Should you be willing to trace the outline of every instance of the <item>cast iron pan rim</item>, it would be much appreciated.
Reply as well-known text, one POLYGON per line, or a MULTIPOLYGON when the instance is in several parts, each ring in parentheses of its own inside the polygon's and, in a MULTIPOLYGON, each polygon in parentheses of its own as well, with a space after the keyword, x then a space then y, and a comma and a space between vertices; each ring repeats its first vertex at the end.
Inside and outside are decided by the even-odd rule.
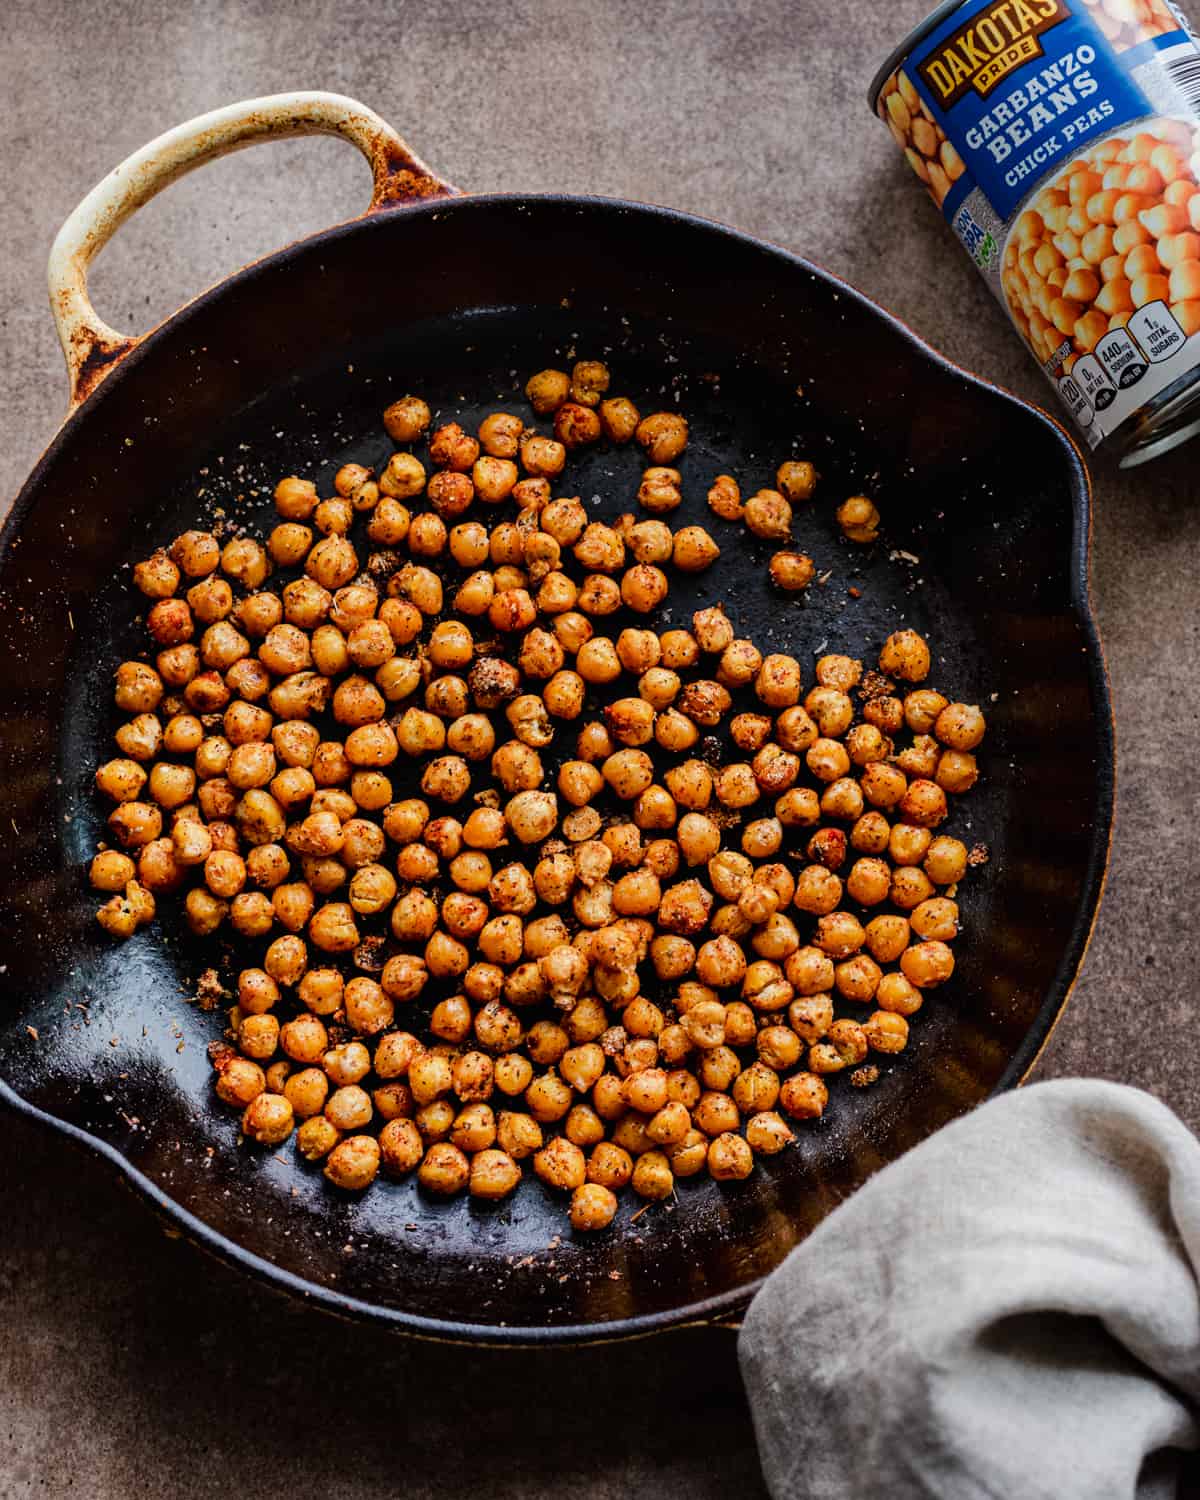
MULTIPOLYGON (((64 423, 25 483, 0 534, 0 567, 30 511, 41 480, 76 427, 138 365, 161 334, 202 318, 208 307, 234 285, 252 281, 315 247, 376 229, 396 215, 486 213, 491 204, 533 204, 652 217, 757 249, 835 288, 881 320, 953 380, 1016 407, 1047 429, 1062 453, 1073 511, 1069 602, 1085 636, 1091 697, 1099 725, 1097 752, 1097 818, 1085 882, 1072 935, 1034 1024, 992 1093, 1018 1085, 1037 1057, 1067 1000, 1090 937, 1107 869, 1115 789, 1114 736, 1110 698, 1100 639, 1089 596, 1090 487, 1079 451, 1055 419, 1003 389, 960 368, 928 345, 897 318, 838 276, 768 241, 700 216, 632 201, 585 195, 543 194, 489 194, 428 201, 357 219, 311 236, 237 272, 206 291, 151 331, 64 423)), ((0 1102, 105 1159, 191 1242, 223 1261, 333 1313, 435 1340, 505 1346, 536 1346, 606 1342, 735 1317, 755 1294, 765 1277, 679 1308, 607 1322, 548 1327, 483 1324, 431 1318, 365 1301, 309 1281, 249 1251, 192 1214, 106 1141, 33 1105, 0 1078, 0 1102)))

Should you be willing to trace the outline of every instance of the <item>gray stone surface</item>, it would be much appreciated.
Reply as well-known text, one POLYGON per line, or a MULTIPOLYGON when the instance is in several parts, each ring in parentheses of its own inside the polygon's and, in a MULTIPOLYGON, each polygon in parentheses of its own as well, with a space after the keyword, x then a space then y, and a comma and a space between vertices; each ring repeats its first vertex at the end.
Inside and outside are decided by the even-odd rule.
MULTIPOLYGON (((468 189, 581 190, 652 200, 723 219, 811 255, 877 297, 953 358, 1035 400, 1041 379, 863 103, 875 62, 924 10, 923 0, 846 0, 841 4, 541 0, 416 4, 155 0, 20 0, 6 9, 0 281, 0 496, 12 497, 60 418, 65 388, 44 295, 44 258, 59 222, 107 168, 168 126, 218 104, 295 85, 341 89, 375 106, 445 175, 468 189)), ((92 1160, 7 1121, 0 1184, 0 1497, 194 1497, 329 1492, 354 1500, 394 1493, 532 1495, 563 1485, 592 1500, 635 1492, 694 1497, 761 1492, 729 1335, 688 1333, 629 1348, 527 1356, 474 1353, 398 1342, 284 1303, 165 1237, 92 1160)), ((1093 583, 1118 708, 1119 812, 1106 900, 1073 1000, 1038 1068, 1037 1077, 1084 1073, 1141 1083, 1199 1125, 1191 991, 1200 958, 1192 895, 1200 874, 1196 817, 1197 510, 1194 447, 1129 476, 1096 464, 1093 583)), ((116 326, 141 330, 235 265, 358 209, 368 195, 365 168, 343 144, 323 141, 250 151, 196 175, 147 208, 102 257, 92 280, 97 306, 116 326)))

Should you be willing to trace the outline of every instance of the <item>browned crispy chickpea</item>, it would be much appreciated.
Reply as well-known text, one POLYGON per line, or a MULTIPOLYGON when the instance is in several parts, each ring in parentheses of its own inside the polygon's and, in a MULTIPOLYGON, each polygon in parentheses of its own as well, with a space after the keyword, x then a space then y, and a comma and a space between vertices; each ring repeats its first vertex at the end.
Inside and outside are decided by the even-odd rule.
POLYGON ((562 472, 566 459, 566 448, 562 442, 527 431, 522 438, 520 446, 520 462, 529 476, 552 479, 562 472))
POLYGON ((191 639, 194 633, 194 623, 190 609, 185 601, 173 598, 165 598, 158 601, 151 609, 146 618, 147 629, 157 644, 162 647, 176 646, 191 639))
POLYGON ((940 759, 941 751, 937 741, 931 735, 915 735, 911 745, 895 756, 896 764, 908 775, 927 780, 935 777, 940 759))
POLYGON ((915 944, 906 950, 900 960, 901 971, 906 979, 918 989, 930 988, 945 982, 953 973, 955 961, 951 950, 945 942, 934 939, 915 944))
POLYGON ((946 818, 948 810, 946 796, 942 787, 936 783, 923 779, 916 779, 909 784, 899 804, 899 810, 908 823, 927 829, 935 826, 946 818))
POLYGON ((677 413, 659 412, 645 417, 638 423, 635 433, 636 441, 646 452, 651 462, 657 465, 668 465, 684 451, 688 438, 688 425, 686 419, 677 413))
POLYGON ((504 459, 516 458, 520 438, 524 430, 523 419, 508 413, 496 412, 490 414, 483 419, 478 430, 479 439, 484 452, 493 457, 504 459))
POLYGON ((929 843, 923 867, 930 880, 939 885, 951 885, 963 879, 966 873, 968 858, 965 845, 957 839, 939 835, 929 843))
POLYGON ((895 914, 885 914, 871 920, 865 930, 865 944, 874 958, 883 963, 896 961, 910 942, 910 925, 905 918, 895 914))
POLYGON ((716 1181, 740 1180, 749 1176, 753 1169, 753 1154, 747 1141, 733 1132, 723 1132, 712 1140, 708 1148, 707 1165, 711 1177, 716 1181))
POLYGON ((776 1155, 794 1141, 795 1136, 781 1116, 773 1110, 766 1110, 753 1115, 745 1124, 745 1140, 755 1155, 776 1155))
POLYGON ((818 685, 807 694, 804 705, 807 712, 815 722, 821 735, 834 739, 841 738, 848 730, 853 720, 853 704, 847 694, 833 687, 818 685))
POLYGON ((318 501, 318 497, 315 485, 310 481, 301 479, 295 476, 290 476, 279 481, 274 490, 274 501, 279 514, 290 520, 305 520, 311 515, 318 501))
POLYGON ((163 549, 157 549, 151 557, 136 564, 133 570, 134 583, 146 597, 158 600, 170 597, 179 586, 181 572, 163 549))
POLYGON ((822 1079, 814 1073, 800 1072, 787 1079, 781 1087, 780 1104, 785 1113, 794 1119, 811 1119, 820 1118, 828 1104, 828 1089, 822 1079))
POLYGON ((739 486, 732 476, 721 473, 714 481, 707 494, 707 501, 710 508, 721 519, 732 521, 742 519, 744 512, 739 486))
POLYGON ((190 708, 198 712, 218 711, 225 706, 230 696, 218 673, 211 671, 205 672, 197 679, 200 668, 199 651, 193 644, 184 643, 159 652, 154 661, 163 682, 172 686, 185 686, 185 700, 190 708))
POLYGON ((220 562, 221 550, 216 538, 210 533, 197 530, 191 530, 183 533, 175 539, 169 550, 170 559, 189 577, 203 577, 213 572, 220 562))
POLYGON ((265 1091, 266 1083, 263 1071, 255 1062, 238 1056, 230 1051, 218 1057, 214 1065, 217 1071, 216 1092, 223 1102, 244 1109, 265 1091))
POLYGON ((572 1228, 581 1232, 594 1232, 607 1228, 616 1215, 618 1204, 617 1198, 610 1188, 598 1182, 586 1182, 573 1189, 570 1207, 570 1220, 572 1228))
POLYGON ((839 829, 825 828, 817 831, 808 842, 806 851, 810 860, 832 871, 838 871, 845 862, 847 851, 847 840, 845 834, 839 829))
POLYGON ((425 1150, 419 1131, 411 1119, 399 1117, 389 1120, 379 1134, 379 1147, 382 1166, 391 1175, 402 1176, 412 1172, 421 1163, 425 1150))
POLYGON ((562 404, 555 412, 553 426, 555 437, 561 445, 569 451, 579 447, 589 445, 599 440, 602 430, 599 417, 589 406, 573 401, 569 401, 562 404))
POLYGON ((876 506, 866 496, 852 496, 842 503, 836 511, 836 518, 843 533, 850 541, 862 544, 870 543, 877 539, 880 522, 880 514, 876 506))
POLYGON ((434 431, 429 440, 429 451, 431 460, 440 467, 465 473, 471 470, 479 456, 480 446, 478 440, 466 434, 458 423, 452 422, 441 426, 434 431))
POLYGON ((792 509, 790 504, 780 492, 763 488, 745 502, 743 519, 748 529, 755 535, 761 538, 775 540, 786 540, 790 534, 792 522, 792 509))
POLYGON ((967 752, 974 750, 984 738, 986 722, 982 713, 977 706, 960 703, 951 703, 941 710, 932 727, 936 738, 952 750, 967 752))
POLYGON ((699 572, 711 566, 720 555, 720 548, 708 532, 700 526, 686 526, 675 534, 672 557, 675 566, 683 572, 699 572))
POLYGON ((628 398, 618 397, 602 400, 599 405, 599 414, 602 431, 609 441, 619 445, 626 444, 634 437, 641 419, 637 408, 628 398))
POLYGON ((653 515, 668 514, 682 504, 681 476, 679 470, 663 466, 650 467, 644 472, 637 494, 638 503, 653 515))
POLYGON ((306 572, 311 579, 326 590, 336 590, 350 581, 358 570, 358 557, 353 545, 342 536, 331 534, 315 545, 308 555, 305 564, 306 572))
POLYGON ((385 547, 396 547, 402 544, 407 537, 411 522, 410 511, 394 497, 385 497, 379 501, 372 514, 368 527, 368 535, 371 540, 385 547))
POLYGON ((580 647, 576 657, 576 666, 579 674, 586 683, 601 684, 615 681, 621 673, 622 663, 613 642, 608 637, 594 636, 580 647))
POLYGON ((815 491, 818 475, 812 463, 807 461, 789 460, 781 464, 775 476, 778 488, 790 502, 805 501, 811 499, 815 491))
POLYGON ((129 713, 154 712, 163 696, 163 683, 158 673, 146 664, 137 662, 124 662, 118 668, 115 675, 116 686, 114 700, 118 708, 129 713))
POLYGON ((551 415, 569 398, 572 382, 566 372, 554 369, 545 369, 530 377, 525 387, 525 394, 537 415, 551 415))
MULTIPOLYGON (((228 616, 233 608, 233 595, 231 587, 225 580, 214 575, 207 575, 188 590, 187 599, 193 615, 204 624, 211 624, 228 616)), ((309 546, 311 543, 311 533, 309 533, 309 546)))
POLYGON ((898 698, 888 695, 871 698, 864 704, 863 711, 864 719, 885 734, 894 736, 904 725, 904 706, 898 698))
POLYGON ((468 1182, 468 1190, 471 1195, 491 1201, 502 1199, 514 1190, 521 1180, 521 1169, 509 1154, 502 1149, 487 1148, 480 1151, 471 1159, 468 1182))
POLYGON ((837 739, 819 738, 809 748, 805 755, 805 760, 810 772, 822 782, 832 782, 846 775, 850 767, 850 760, 845 748, 837 739))
POLYGON ((976 759, 972 754, 955 750, 945 750, 938 760, 935 777, 938 788, 957 794, 968 792, 978 779, 978 769, 976 759))
POLYGON ((958 905, 952 900, 942 897, 931 897, 922 902, 912 910, 909 919, 913 931, 922 939, 936 939, 946 942, 952 941, 959 933, 958 905))
POLYGON ((582 1150, 564 1137, 556 1137, 534 1155, 533 1160, 534 1169, 539 1178, 549 1186, 564 1191, 573 1191, 583 1186, 586 1175, 586 1161, 582 1150))
POLYGON ((913 629, 904 629, 890 634, 880 653, 879 666, 882 672, 907 682, 921 682, 928 674, 931 663, 930 651, 926 641, 913 629))
POLYGON ((383 414, 383 424, 389 436, 398 443, 411 443, 417 441, 427 429, 431 420, 430 408, 425 401, 416 396, 406 395, 387 407, 383 414))
POLYGON ((418 1170, 418 1180, 424 1189, 439 1196, 451 1196, 465 1188, 470 1178, 470 1163, 465 1153, 449 1141, 439 1141, 429 1146, 418 1170))
POLYGON ((893 874, 890 896, 891 902, 902 911, 911 911, 934 894, 934 887, 923 871, 915 866, 905 866, 896 869, 893 874))
POLYGON ((223 572, 248 591, 252 591, 260 587, 270 570, 269 558, 261 544, 251 537, 236 537, 226 544, 220 555, 220 565, 223 572))
POLYGON ((821 865, 813 864, 802 870, 797 878, 794 904, 800 910, 819 916, 833 912, 841 901, 843 886, 839 878, 821 865))
MULTIPOLYGON (((339 1131, 321 1114, 304 1119, 297 1133, 297 1150, 306 1161, 315 1162, 326 1157, 339 1142, 339 1131)), ((357 1149, 353 1156, 340 1158, 339 1170, 353 1171, 358 1160, 357 1149)), ((367 1156, 364 1152, 364 1165, 367 1156)), ((369 1185, 369 1180, 363 1185, 369 1185)))
MULTIPOLYGON (((866 765, 860 778, 860 783, 864 798, 874 806, 880 808, 892 808, 902 803, 908 788, 907 778, 901 770, 882 761, 874 761, 866 765)), ((857 726, 863 728, 870 726, 857 726)))
MULTIPOLYGON (((128 802, 136 799, 147 781, 147 774, 135 760, 120 758, 108 762, 98 768, 94 778, 96 788, 117 802, 128 802)), ((180 801, 187 801, 186 796, 180 801)))
POLYGON ((769 572, 773 583, 778 587, 787 591, 798 592, 806 589, 811 582, 815 572, 815 566, 811 557, 801 552, 789 550, 781 550, 772 555, 769 565, 769 572))
POLYGON ((878 905, 888 897, 890 888, 892 871, 885 861, 877 858, 865 857, 857 860, 847 876, 846 889, 852 899, 866 906, 878 905))

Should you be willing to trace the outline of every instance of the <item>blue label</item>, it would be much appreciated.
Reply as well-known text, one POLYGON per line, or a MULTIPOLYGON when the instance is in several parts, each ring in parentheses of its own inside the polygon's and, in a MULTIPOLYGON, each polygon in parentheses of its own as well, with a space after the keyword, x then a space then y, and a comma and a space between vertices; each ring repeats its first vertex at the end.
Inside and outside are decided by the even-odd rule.
MULTIPOLYGON (((1149 100, 1132 79, 1122 56, 1114 51, 1080 0, 980 0, 962 5, 915 48, 903 69, 964 161, 967 175, 980 187, 1000 217, 1005 220, 1042 177, 1092 139, 1153 112, 1149 100)), ((968 185, 964 179, 944 206, 951 219, 968 185)))

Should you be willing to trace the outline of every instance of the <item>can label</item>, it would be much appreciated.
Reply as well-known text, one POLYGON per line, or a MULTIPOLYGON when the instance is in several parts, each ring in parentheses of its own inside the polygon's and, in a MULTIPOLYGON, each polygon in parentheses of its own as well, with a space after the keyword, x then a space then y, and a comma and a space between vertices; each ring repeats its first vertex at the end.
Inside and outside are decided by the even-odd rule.
POLYGON ((1200 47, 1170 0, 967 0, 919 38, 879 91, 876 110, 1049 377, 1090 447, 1096 447, 1162 392, 1200 369, 1200 47))

